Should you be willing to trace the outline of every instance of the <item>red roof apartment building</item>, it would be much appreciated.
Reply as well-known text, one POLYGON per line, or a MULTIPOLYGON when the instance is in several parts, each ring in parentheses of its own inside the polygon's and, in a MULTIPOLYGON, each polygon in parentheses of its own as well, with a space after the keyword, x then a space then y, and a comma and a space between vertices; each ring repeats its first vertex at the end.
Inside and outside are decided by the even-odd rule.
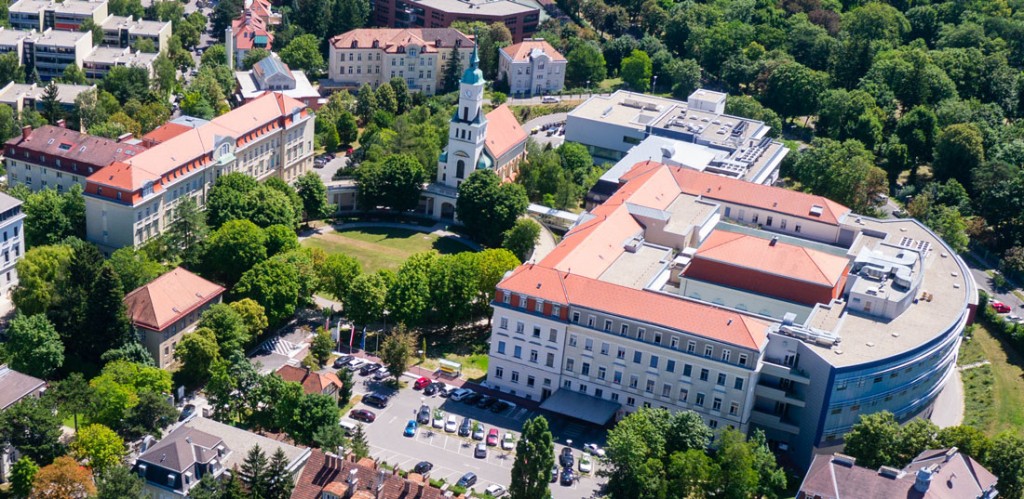
POLYGON ((510 30, 514 42, 520 42, 537 31, 540 20, 540 9, 534 6, 512 0, 375 0, 373 4, 373 18, 377 25, 396 28, 446 28, 456 21, 481 21, 488 24, 497 22, 502 23, 510 30))
POLYGON ((788 454, 799 466, 808 467, 815 449, 841 445, 843 436, 861 415, 888 409, 901 421, 928 416, 935 398, 954 368, 959 340, 976 304, 976 287, 962 260, 939 238, 916 219, 877 220, 862 216, 824 197, 646 161, 635 164, 606 201, 585 213, 551 252, 516 269, 498 284, 493 310, 487 383, 506 393, 542 402, 541 408, 602 426, 644 407, 696 411, 712 429, 763 430, 774 450, 788 454))

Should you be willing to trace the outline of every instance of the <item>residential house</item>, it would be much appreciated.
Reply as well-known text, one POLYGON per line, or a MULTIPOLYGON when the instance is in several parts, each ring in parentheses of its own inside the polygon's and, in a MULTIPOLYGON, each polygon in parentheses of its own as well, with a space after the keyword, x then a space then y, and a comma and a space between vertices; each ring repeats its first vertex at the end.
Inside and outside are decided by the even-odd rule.
POLYGON ((501 48, 499 60, 498 79, 505 80, 509 88, 509 94, 517 97, 559 93, 564 87, 565 73, 567 62, 566 58, 542 38, 528 38, 522 42, 501 48))
POLYGON ((322 374, 312 370, 307 367, 299 367, 285 364, 275 372, 285 381, 299 383, 303 388, 304 393, 309 394, 321 394, 330 396, 337 400, 339 392, 342 387, 342 381, 333 373, 326 373, 322 374))
POLYGON ((356 462, 351 455, 345 458, 316 449, 312 451, 307 463, 292 492, 291 499, 441 499, 447 497, 444 491, 429 484, 427 480, 419 474, 411 473, 405 479, 397 473, 397 469, 389 470, 379 467, 374 460, 366 458, 356 462))
POLYGON ((158 367, 167 369, 174 361, 175 347, 185 334, 192 331, 198 322, 203 312, 215 304, 221 302, 225 288, 202 278, 184 268, 178 267, 125 295, 124 302, 129 316, 140 340, 153 357, 158 367))
POLYGON ((227 46, 225 47, 229 53, 229 62, 233 62, 235 68, 240 69, 247 53, 252 49, 261 48, 270 51, 272 47, 274 36, 269 27, 262 17, 256 15, 250 10, 243 10, 242 15, 232 21, 232 25, 226 34, 227 46))
MULTIPOLYGON (((5 364, 0 364, 0 412, 28 397, 39 397, 46 390, 46 383, 42 380, 14 370, 10 368, 5 364)), ((0 483, 5 483, 9 477, 13 464, 20 458, 20 454, 12 447, 0 443, 0 483)))
POLYGON ((236 97, 241 103, 247 103, 267 92, 278 92, 302 102, 309 108, 315 110, 326 101, 310 83, 303 71, 291 70, 288 65, 282 62, 277 54, 273 54, 256 63, 251 70, 235 72, 238 89, 236 97))

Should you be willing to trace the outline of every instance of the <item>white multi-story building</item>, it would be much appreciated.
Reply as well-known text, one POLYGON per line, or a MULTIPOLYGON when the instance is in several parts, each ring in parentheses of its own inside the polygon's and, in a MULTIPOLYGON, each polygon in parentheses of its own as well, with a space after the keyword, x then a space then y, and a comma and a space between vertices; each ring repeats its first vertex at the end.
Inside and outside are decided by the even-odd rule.
POLYGON ((807 467, 815 450, 837 446, 860 416, 888 409, 901 421, 929 416, 936 397, 953 374, 962 330, 972 319, 977 303, 976 286, 964 262, 930 229, 914 219, 877 220, 861 216, 825 198, 677 166, 642 161, 620 177, 621 186, 603 203, 584 214, 552 252, 538 262, 522 265, 497 285, 487 382, 507 393, 541 401, 544 409, 601 425, 645 406, 697 412, 711 428, 764 429, 770 445, 807 467))
POLYGON ((108 17, 108 1, 66 0, 60 2, 52 0, 18 0, 10 5, 8 14, 10 26, 17 29, 42 31, 48 29, 71 31, 78 31, 83 23, 87 20, 92 20, 95 25, 102 25, 104 20, 108 17))
POLYGON ((25 250, 23 227, 24 214, 21 208, 22 202, 18 199, 0 192, 0 294, 6 295, 18 282, 18 276, 15 264, 23 257, 25 250))
POLYGON ((567 62, 564 56, 542 38, 535 39, 529 38, 522 42, 501 48, 499 60, 498 79, 504 79, 509 87, 509 94, 517 97, 558 93, 564 88, 565 73, 567 62))
POLYGON ((471 39, 457 30, 448 28, 414 29, 367 28, 353 30, 330 39, 329 56, 329 85, 335 88, 357 89, 366 83, 375 88, 395 77, 404 78, 410 91, 422 92, 428 95, 434 94, 442 84, 444 68, 453 48, 457 48, 462 60, 462 68, 468 67, 473 44, 471 39))
POLYGON ((174 208, 181 199, 192 196, 202 208, 216 178, 224 173, 241 172, 260 180, 275 176, 290 183, 312 167, 314 126, 312 113, 299 101, 278 93, 269 93, 208 122, 200 123, 193 127, 172 123, 147 134, 160 140, 147 150, 113 162, 88 177, 85 185, 87 238, 107 253, 121 247, 139 245, 164 232, 173 221, 174 208))

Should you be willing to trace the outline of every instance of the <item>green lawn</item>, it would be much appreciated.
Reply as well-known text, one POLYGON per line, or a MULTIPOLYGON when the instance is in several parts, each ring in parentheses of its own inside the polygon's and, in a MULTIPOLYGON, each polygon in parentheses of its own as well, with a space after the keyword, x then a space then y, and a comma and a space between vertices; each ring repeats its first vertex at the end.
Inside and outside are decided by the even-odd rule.
POLYGON ((322 249, 329 254, 334 253, 344 253, 360 261, 364 272, 374 272, 381 269, 397 270, 410 255, 435 249, 442 254, 450 254, 471 250, 466 245, 450 237, 439 237, 432 234, 397 228, 361 228, 319 234, 303 241, 303 245, 322 249))
POLYGON ((965 395, 965 416, 964 423, 974 425, 990 436, 1005 430, 1024 431, 1024 358, 1007 342, 992 335, 984 328, 979 325, 975 328, 971 342, 976 345, 966 345, 960 352, 971 352, 976 348, 992 365, 967 370, 962 373, 965 395))
POLYGON ((468 329, 458 329, 452 332, 438 331, 434 334, 423 334, 427 341, 426 360, 416 364, 427 369, 434 370, 439 367, 437 359, 442 358, 462 364, 462 378, 475 381, 483 380, 486 376, 488 367, 488 345, 485 334, 474 328, 468 329))

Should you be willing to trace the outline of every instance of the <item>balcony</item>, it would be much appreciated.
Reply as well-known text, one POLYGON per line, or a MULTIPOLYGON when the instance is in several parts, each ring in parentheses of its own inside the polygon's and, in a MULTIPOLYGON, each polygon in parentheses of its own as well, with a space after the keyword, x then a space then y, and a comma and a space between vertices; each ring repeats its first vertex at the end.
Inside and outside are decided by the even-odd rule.
POLYGON ((800 434, 800 428, 796 423, 785 420, 781 416, 766 413, 755 409, 751 413, 750 422, 764 427, 778 430, 793 434, 800 434))
POLYGON ((806 384, 810 384, 810 379, 807 373, 799 368, 795 368, 783 365, 781 362, 775 361, 765 358, 762 367, 761 372, 768 375, 786 378, 799 383, 806 384))
POLYGON ((790 391, 786 391, 778 387, 774 387, 766 384, 758 383, 755 388, 755 395, 771 400, 776 401, 783 402, 790 405, 801 408, 806 406, 805 402, 795 394, 790 391))

